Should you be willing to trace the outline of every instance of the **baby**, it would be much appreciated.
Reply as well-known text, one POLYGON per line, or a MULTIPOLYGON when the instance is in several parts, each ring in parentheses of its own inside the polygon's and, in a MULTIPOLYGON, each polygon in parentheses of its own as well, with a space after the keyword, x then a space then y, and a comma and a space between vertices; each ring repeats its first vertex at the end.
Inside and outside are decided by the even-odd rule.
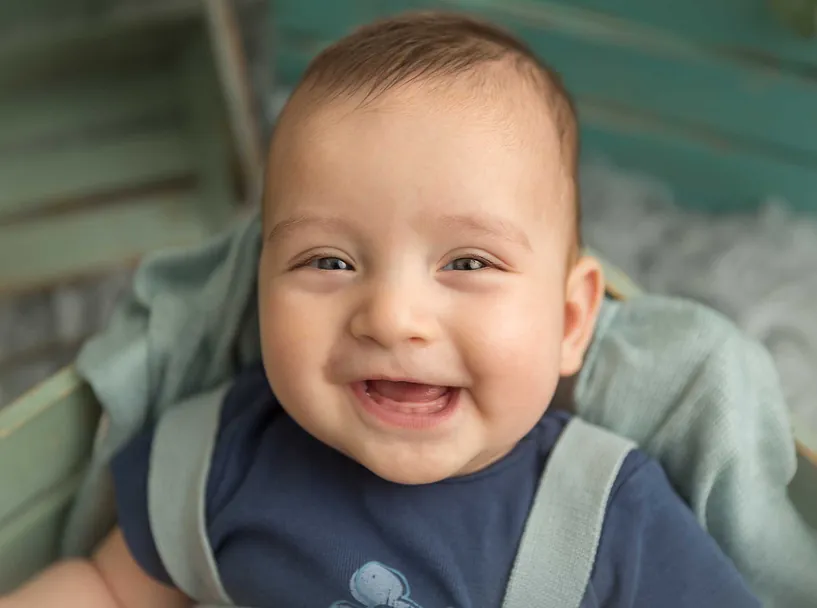
MULTIPOLYGON (((605 290, 599 263, 580 254, 577 178, 578 135, 575 110, 558 77, 517 40, 490 25, 456 15, 414 14, 375 23, 329 47, 315 59, 281 115, 271 147, 264 204, 264 240, 258 278, 263 363, 240 374, 225 399, 207 486, 207 533, 225 589, 237 605, 259 607, 500 607, 539 478, 570 416, 548 409, 560 378, 579 371, 605 290), (389 588, 388 598, 368 591, 389 588)), ((636 449, 625 458, 607 506, 599 548, 582 606, 757 606, 735 568, 699 526, 656 464, 636 449)), ((190 606, 192 601, 175 588, 159 556, 150 528, 146 487, 153 435, 149 429, 124 449, 113 462, 120 524, 88 562, 67 562, 54 567, 1 603, 2 608, 64 606, 119 608, 190 606)))

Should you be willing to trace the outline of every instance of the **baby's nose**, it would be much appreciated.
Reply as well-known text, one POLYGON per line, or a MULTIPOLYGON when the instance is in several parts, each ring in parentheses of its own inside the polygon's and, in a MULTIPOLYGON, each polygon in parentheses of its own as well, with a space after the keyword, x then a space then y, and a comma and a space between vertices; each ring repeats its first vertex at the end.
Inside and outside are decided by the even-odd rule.
POLYGON ((398 286, 392 283, 374 286, 365 293, 351 318, 350 331, 355 338, 374 341, 387 349, 406 342, 425 343, 432 341, 435 337, 437 324, 428 300, 430 296, 415 286, 398 286))

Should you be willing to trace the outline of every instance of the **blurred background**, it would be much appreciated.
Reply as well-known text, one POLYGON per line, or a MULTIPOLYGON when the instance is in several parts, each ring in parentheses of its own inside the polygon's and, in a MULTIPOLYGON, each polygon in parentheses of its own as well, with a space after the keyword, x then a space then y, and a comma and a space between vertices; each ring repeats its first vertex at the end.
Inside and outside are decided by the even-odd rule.
POLYGON ((261 144, 266 140, 269 123, 265 111, 274 92, 271 7, 266 0, 5 0, 0 3, 0 408, 74 359, 82 342, 105 324, 140 258, 150 251, 197 243, 219 230, 253 198, 250 182, 259 178, 261 144))
POLYGON ((265 145, 276 115, 312 55, 360 23, 405 9, 440 8, 471 11, 511 28, 560 72, 578 100, 583 140, 582 186, 585 240, 650 291, 692 297, 722 311, 769 348, 777 364, 791 408, 811 429, 817 429, 817 37, 817 0, 268 0, 3 0, 0 13, 0 408, 72 360, 83 340, 103 326, 142 255, 157 249, 200 242, 256 202, 265 145))

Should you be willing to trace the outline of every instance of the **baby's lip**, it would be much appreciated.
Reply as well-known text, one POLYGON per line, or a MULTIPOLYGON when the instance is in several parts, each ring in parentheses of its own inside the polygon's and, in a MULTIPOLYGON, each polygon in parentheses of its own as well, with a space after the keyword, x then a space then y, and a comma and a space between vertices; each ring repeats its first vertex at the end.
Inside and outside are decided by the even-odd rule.
POLYGON ((416 384, 427 385, 439 385, 432 382, 427 382, 413 377, 395 376, 373 374, 360 380, 365 382, 372 381, 378 381, 399 382, 416 384))

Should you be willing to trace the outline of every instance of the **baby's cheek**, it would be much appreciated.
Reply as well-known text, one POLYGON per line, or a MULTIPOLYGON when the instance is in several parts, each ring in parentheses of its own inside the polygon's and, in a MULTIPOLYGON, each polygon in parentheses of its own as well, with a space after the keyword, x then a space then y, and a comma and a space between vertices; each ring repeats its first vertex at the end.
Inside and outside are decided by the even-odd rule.
POLYGON ((478 366, 504 370, 506 374, 517 375, 523 373, 531 367, 539 369, 551 362, 558 367, 559 352, 561 343, 561 319, 558 311, 543 302, 544 298, 520 297, 522 296, 494 302, 491 310, 475 318, 470 319, 471 334, 469 339, 472 357, 482 359, 478 366))
POLYGON ((262 330, 265 339, 288 351, 294 351, 304 347, 303 343, 320 338, 322 334, 322 327, 328 320, 327 315, 332 309, 326 297, 307 292, 286 282, 281 281, 270 284, 262 295, 259 312, 262 330))
POLYGON ((467 342, 464 356, 477 389, 477 396, 482 402, 481 406, 486 415, 506 417, 510 413, 513 417, 529 422, 540 417, 551 400, 558 381, 561 343, 561 323, 557 314, 540 305, 537 311, 527 310, 520 307, 495 316, 493 321, 481 323, 480 331, 474 333, 467 342))
POLYGON ((286 385, 298 384, 305 370, 320 369, 320 362, 316 360, 321 347, 320 315, 313 315, 309 307, 294 305, 285 298, 277 297, 273 294, 262 303, 260 317, 262 350, 268 377, 279 397, 283 397, 282 393, 289 392, 286 385))

